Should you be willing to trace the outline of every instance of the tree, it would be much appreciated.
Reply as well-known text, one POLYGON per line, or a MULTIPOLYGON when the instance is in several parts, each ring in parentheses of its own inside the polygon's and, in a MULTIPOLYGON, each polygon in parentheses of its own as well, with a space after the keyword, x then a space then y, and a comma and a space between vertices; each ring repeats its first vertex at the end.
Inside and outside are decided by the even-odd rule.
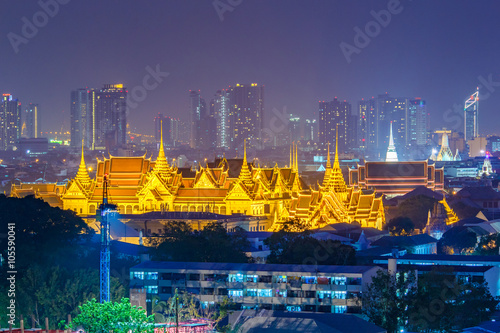
POLYGON ((436 199, 428 197, 424 195, 416 195, 418 196, 411 197, 401 202, 397 208, 397 213, 393 216, 398 217, 407 217, 413 222, 416 229, 423 229, 427 223, 428 215, 429 210, 433 209, 434 205, 437 201, 436 199))
POLYGON ((452 228, 444 233, 442 237, 438 243, 438 248, 441 253, 454 254, 463 254, 472 253, 476 247, 477 242, 477 238, 476 234, 468 229, 468 227, 462 227, 458 226, 452 228))
POLYGON ((71 324, 67 325, 67 328, 75 330, 79 327, 88 333, 105 333, 109 332, 118 333, 127 333, 131 332, 138 333, 154 333, 154 315, 147 316, 146 311, 139 307, 132 306, 127 298, 122 298, 120 302, 110 302, 98 303, 95 298, 79 307, 81 312, 78 316, 75 317, 71 324))
POLYGON ((498 234, 494 234, 486 236, 481 237, 481 238, 475 249, 475 254, 482 255, 499 255, 500 234, 496 233, 498 234))
POLYGON ((408 314, 406 310, 415 296, 416 290, 416 277, 414 271, 401 271, 395 274, 394 276, 383 270, 379 270, 363 295, 363 311, 374 324, 384 328, 390 333, 396 332, 399 329, 404 326, 408 318, 408 314))
MULTIPOLYGON (((199 300, 195 295, 186 292, 182 292, 178 294, 179 312, 179 321, 187 321, 192 319, 203 318, 207 319, 213 322, 213 326, 217 327, 221 321, 229 315, 233 311, 237 309, 238 305, 230 300, 226 295, 221 301, 215 304, 203 306, 199 300)), ((167 301, 160 301, 157 296, 153 301, 153 311, 156 322, 166 323, 164 322, 174 321, 176 303, 175 302, 175 294, 167 301)))
POLYGON ((457 279, 452 269, 435 269, 419 277, 418 284, 418 291, 413 302, 408 308, 408 322, 407 329, 420 332, 435 332, 460 331, 464 328, 474 326, 485 320, 489 320, 494 311, 498 301, 490 294, 485 282, 473 281, 471 277, 457 279))
POLYGON ((391 236, 406 236, 411 235, 414 229, 414 224, 412 220, 410 218, 406 217, 400 217, 402 216, 391 219, 388 223, 387 226, 389 229, 391 236))
POLYGON ((325 240, 318 240, 310 235, 309 231, 298 233, 286 231, 286 228, 274 233, 268 238, 264 240, 264 244, 268 246, 270 250, 270 254, 267 259, 267 263, 282 264, 337 265, 355 265, 355 250, 352 246, 343 244, 339 241, 325 240))
POLYGON ((202 231, 193 231, 187 223, 183 222, 172 222, 165 226, 164 231, 150 242, 151 248, 151 253, 153 260, 168 261, 209 262, 228 262, 243 263, 250 262, 252 259, 245 255, 245 251, 250 245, 247 239, 246 231, 238 227, 234 233, 228 233, 221 223, 215 222, 208 223, 202 231))

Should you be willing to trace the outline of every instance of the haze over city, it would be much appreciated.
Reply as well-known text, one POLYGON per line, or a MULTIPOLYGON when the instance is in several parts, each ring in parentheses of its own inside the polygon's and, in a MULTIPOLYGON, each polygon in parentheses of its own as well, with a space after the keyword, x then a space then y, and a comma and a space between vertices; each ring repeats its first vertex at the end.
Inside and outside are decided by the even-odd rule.
POLYGON ((350 64, 339 46, 342 42, 355 46, 355 26, 364 31, 368 23, 376 20, 371 12, 386 11, 391 2, 369 1, 350 3, 327 1, 293 1, 235 1, 233 6, 217 9, 212 1, 148 1, 70 2, 60 5, 57 13, 30 38, 14 47, 7 35, 13 33, 22 37, 23 16, 33 23, 33 16, 42 9, 37 2, 2 2, 0 29, 4 36, 0 42, 3 63, 8 65, 0 68, 0 92, 11 94, 26 104, 30 102, 39 103, 43 110, 42 128, 46 131, 70 130, 70 91, 82 87, 101 88, 104 83, 123 83, 129 90, 142 85, 148 66, 170 74, 128 114, 127 123, 139 132, 153 134, 152 118, 158 113, 187 120, 188 94, 189 89, 200 90, 203 98, 210 99, 217 90, 240 83, 257 83, 265 86, 264 120, 274 108, 309 118, 318 117, 318 100, 330 100, 336 96, 351 103, 354 110, 359 100, 387 92, 392 96, 420 97, 426 100, 433 127, 454 127, 454 114, 461 116, 464 100, 480 86, 481 101, 479 127, 482 135, 498 133, 493 120, 500 104, 497 33, 500 27, 496 14, 500 8, 498 1, 417 1, 401 1, 387 24, 374 33, 366 46, 351 54, 350 64))

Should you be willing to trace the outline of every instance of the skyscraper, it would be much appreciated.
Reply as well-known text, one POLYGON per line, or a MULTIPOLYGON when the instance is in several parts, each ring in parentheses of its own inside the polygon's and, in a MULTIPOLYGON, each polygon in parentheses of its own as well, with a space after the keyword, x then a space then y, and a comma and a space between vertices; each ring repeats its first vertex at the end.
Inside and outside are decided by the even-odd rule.
POLYGON ((14 99, 12 95, 8 94, 3 94, 0 106, 0 149, 4 150, 11 149, 15 147, 16 143, 20 137, 21 133, 21 103, 18 99, 14 99))
POLYGON ((232 148, 238 148, 243 147, 244 138, 247 140, 247 145, 251 147, 262 147, 262 133, 264 106, 264 86, 260 86, 256 83, 250 84, 236 84, 236 86, 229 88, 231 108, 230 119, 230 127, 232 135, 232 148))
POLYGON ((306 141, 310 141, 315 142, 317 139, 317 134, 318 130, 317 127, 317 120, 315 119, 306 119, 305 122, 304 138, 306 141))
POLYGON ((222 148, 229 149, 231 145, 230 118, 231 107, 229 95, 229 90, 223 89, 216 92, 214 100, 214 110, 217 123, 217 147, 222 148))
POLYGON ((40 107, 38 104, 30 103, 29 104, 25 111, 26 135, 29 138, 37 138, 41 137, 41 122, 40 107))
POLYGON ((205 115, 206 111, 206 104, 205 99, 201 98, 200 91, 190 91, 189 98, 189 112, 191 129, 190 142, 190 148, 199 148, 200 146, 202 133, 201 124, 201 118, 205 115))
POLYGON ((336 129, 338 125, 338 147, 340 151, 344 151, 350 148, 348 145, 349 141, 348 135, 351 112, 351 104, 345 101, 341 102, 335 97, 332 101, 328 102, 322 101, 319 102, 319 143, 325 145, 336 141, 336 129))
POLYGON ((82 141, 83 139, 85 147, 90 147, 92 142, 92 134, 90 131, 93 125, 89 122, 88 105, 89 101, 88 96, 89 94, 87 89, 78 89, 71 92, 70 121, 70 134, 71 138, 70 145, 76 148, 81 147, 82 141))
POLYGON ((428 116, 426 104, 426 101, 420 98, 417 98, 409 100, 408 105, 407 130, 408 128, 407 139, 407 144, 411 144, 413 146, 425 146, 427 143, 429 134, 428 121, 428 116))
POLYGON ((477 88, 476 92, 469 97, 465 102, 464 109, 464 127, 465 141, 471 140, 479 136, 478 119, 478 110, 479 92, 479 88, 477 88))
POLYGON ((87 121, 90 122, 89 129, 89 139, 92 149, 109 149, 122 146, 127 143, 127 123, 126 119, 127 109, 126 101, 127 97, 127 91, 123 84, 105 84, 101 90, 92 89, 88 91, 88 114, 87 121))
POLYGON ((374 98, 366 100, 362 99, 358 105, 358 119, 357 134, 358 144, 360 149, 365 149, 370 146, 371 147, 375 147, 375 138, 376 110, 376 103, 374 98))
POLYGON ((161 124, 163 124, 163 142, 164 146, 172 147, 177 145, 179 133, 179 119, 174 118, 170 117, 164 117, 162 113, 158 113, 158 115, 154 118, 155 132, 155 139, 158 146, 159 147, 161 139, 161 124))

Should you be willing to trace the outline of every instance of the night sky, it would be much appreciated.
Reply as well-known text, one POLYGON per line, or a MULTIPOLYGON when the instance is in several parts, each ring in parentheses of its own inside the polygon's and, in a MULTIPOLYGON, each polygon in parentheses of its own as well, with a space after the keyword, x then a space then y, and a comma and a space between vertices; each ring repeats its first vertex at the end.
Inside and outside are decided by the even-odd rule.
POLYGON ((274 0, 219 0, 233 9, 224 13, 222 22, 214 7, 213 0, 193 1, 170 0, 146 1, 115 1, 73 0, 59 7, 59 11, 15 52, 7 35, 13 33, 22 36, 23 16, 33 23, 33 15, 42 10, 37 1, 2 1, 0 11, 0 92, 12 94, 26 104, 30 102, 40 103, 43 113, 43 130, 59 131, 64 120, 64 130, 69 130, 70 90, 82 87, 101 88, 104 83, 124 83, 130 92, 135 86, 142 86, 147 66, 154 68, 159 65, 161 71, 170 73, 135 109, 130 110, 128 121, 131 127, 147 134, 153 134, 153 117, 158 112, 187 120, 188 89, 200 89, 203 97, 209 100, 217 90, 239 83, 257 83, 265 85, 265 111, 269 113, 274 108, 307 117, 317 117, 318 101, 336 97, 351 102, 355 110, 358 100, 387 92, 392 96, 421 97, 426 100, 433 120, 432 127, 463 128, 455 112, 461 112, 465 100, 481 83, 480 95, 491 94, 488 98, 480 100, 480 134, 500 133, 497 127, 500 101, 500 35, 500 4, 499 0, 483 1, 401 1, 398 13, 391 15, 391 21, 347 62, 339 46, 342 41, 354 46, 355 26, 364 30, 367 23, 375 20, 370 11, 387 10, 390 1, 274 0), (484 87, 489 78, 493 85, 484 87))

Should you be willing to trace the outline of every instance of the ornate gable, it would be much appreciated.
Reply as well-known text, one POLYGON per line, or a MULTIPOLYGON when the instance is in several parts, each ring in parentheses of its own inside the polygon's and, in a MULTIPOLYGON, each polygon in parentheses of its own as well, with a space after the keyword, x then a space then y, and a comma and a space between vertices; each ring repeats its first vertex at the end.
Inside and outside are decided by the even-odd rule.
POLYGON ((248 201, 252 200, 252 198, 248 190, 245 186, 241 181, 237 181, 229 192, 227 196, 226 195, 226 200, 248 200, 248 201))
POLYGON ((209 174, 206 169, 202 168, 195 179, 195 184, 194 182, 193 188, 217 188, 216 184, 214 180, 209 174))

